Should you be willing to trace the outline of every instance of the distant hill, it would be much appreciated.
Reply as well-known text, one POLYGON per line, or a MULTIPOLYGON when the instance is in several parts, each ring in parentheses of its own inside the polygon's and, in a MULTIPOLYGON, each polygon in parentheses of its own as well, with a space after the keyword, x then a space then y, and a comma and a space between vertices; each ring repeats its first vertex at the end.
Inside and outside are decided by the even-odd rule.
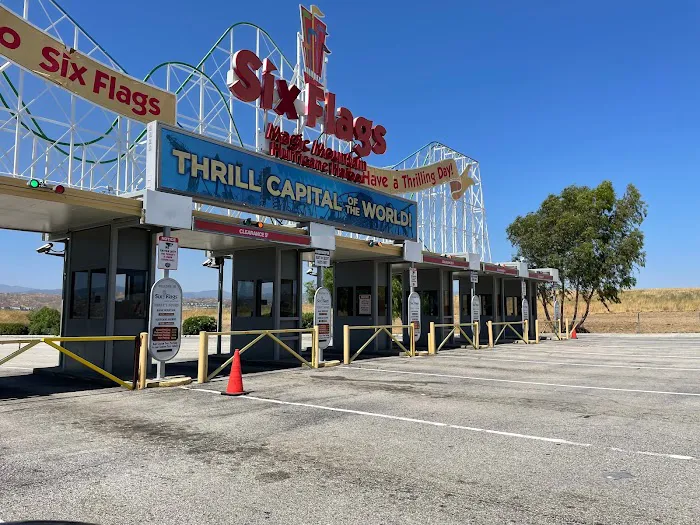
MULTIPOLYGON (((61 289, 38 289, 21 286, 8 285, 4 284, 0 284, 0 294, 9 294, 52 295, 61 295, 61 289)), ((184 298, 189 299, 216 299, 217 295, 217 290, 203 290, 205 291, 189 292, 184 292, 184 298)), ((224 291, 224 299, 231 299, 231 293, 224 291)))
POLYGON ((19 286, 0 284, 0 293, 27 294, 33 294, 56 295, 61 295, 61 289, 38 289, 19 286))

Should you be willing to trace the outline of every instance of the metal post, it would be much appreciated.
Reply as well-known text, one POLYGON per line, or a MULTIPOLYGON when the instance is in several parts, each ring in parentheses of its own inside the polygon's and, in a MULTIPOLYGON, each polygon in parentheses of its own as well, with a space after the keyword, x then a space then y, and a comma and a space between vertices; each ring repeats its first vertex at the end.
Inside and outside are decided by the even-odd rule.
POLYGON ((539 319, 536 319, 535 322, 535 344, 539 344, 540 340, 539 321, 539 319))
POLYGON ((202 383, 206 382, 208 374, 208 336, 206 331, 200 331, 199 338, 199 346, 198 369, 198 383, 202 383))
POLYGON ((312 356, 312 368, 319 368, 322 357, 320 354, 321 350, 319 346, 319 332, 318 325, 314 325, 312 335, 312 350, 311 348, 312 356))
POLYGON ((409 332, 410 341, 409 352, 411 357, 415 357, 416 355, 415 344, 415 327, 412 322, 410 325, 409 332))
POLYGON ((429 355, 436 355, 435 332, 435 323, 431 321, 430 324, 430 330, 428 336, 428 351, 429 355))
MULTIPOLYGON (((156 361, 156 379, 160 380, 165 377, 165 363, 162 361, 156 361)), ((166 238, 171 236, 171 228, 166 225, 163 229, 163 234, 166 238)), ((164 269, 162 272, 162 278, 169 278, 170 270, 164 269)))
POLYGON ((524 339, 526 344, 529 344, 529 320, 525 319, 527 320, 524 320, 524 339))
POLYGON ((343 336, 344 344, 343 342, 344 361, 343 361, 346 365, 350 364, 350 329, 349 325, 343 325, 343 336))
POLYGON ((494 347, 493 335, 492 322, 490 319, 486 324, 487 324, 489 347, 492 348, 494 347))
POLYGON ((144 332, 140 334, 140 342, 139 365, 139 371, 138 388, 142 389, 146 388, 146 375, 148 363, 148 333, 144 332))
POLYGON ((480 348, 480 322, 473 323, 474 348, 477 350, 480 348))
MULTIPOLYGON (((218 268, 217 310, 217 332, 223 332, 223 296, 224 274, 224 266, 225 258, 221 257, 217 258, 218 268)), ((219 355, 222 353, 222 335, 217 336, 216 354, 219 355)))
POLYGON ((640 333, 640 312, 638 312, 637 315, 637 333, 640 333))

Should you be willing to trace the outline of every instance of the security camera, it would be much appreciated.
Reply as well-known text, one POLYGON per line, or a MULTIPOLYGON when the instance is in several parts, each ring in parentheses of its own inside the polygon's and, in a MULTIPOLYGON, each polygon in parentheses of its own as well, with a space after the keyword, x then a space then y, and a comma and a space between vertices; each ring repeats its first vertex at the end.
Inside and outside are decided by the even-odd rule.
POLYGON ((306 272, 309 275, 315 275, 314 269, 312 268, 308 268, 306 272))
POLYGON ((53 243, 47 243, 36 249, 36 252, 40 254, 45 254, 50 252, 53 248, 53 243))
POLYGON ((202 264, 202 266, 208 268, 212 268, 216 266, 214 258, 208 257, 202 264))

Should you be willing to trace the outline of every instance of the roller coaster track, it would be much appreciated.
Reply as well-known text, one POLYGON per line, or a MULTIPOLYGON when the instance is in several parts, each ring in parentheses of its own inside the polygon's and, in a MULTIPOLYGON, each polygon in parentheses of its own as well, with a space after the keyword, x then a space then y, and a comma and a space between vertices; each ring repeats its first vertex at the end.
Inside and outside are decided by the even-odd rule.
MULTIPOLYGON (((143 189, 142 177, 145 172, 145 131, 143 124, 88 102, 88 107, 79 118, 69 115, 61 93, 68 93, 71 107, 75 96, 65 91, 50 91, 48 101, 61 110, 57 113, 45 113, 46 103, 37 104, 36 100, 54 88, 52 84, 39 84, 34 79, 32 86, 40 85, 39 94, 28 94, 26 83, 22 88, 22 70, 10 69, 11 62, 0 66, 0 112, 6 115, 4 123, 0 122, 0 131, 11 131, 14 136, 14 164, 0 167, 0 171, 25 179, 44 169, 44 177, 58 177, 58 181, 82 188, 85 180, 87 189, 123 194, 143 189), (19 149, 19 141, 31 143, 19 149), (56 158, 48 159, 51 152, 56 152, 56 158), (85 120, 93 110, 98 114, 85 120)), ((264 129, 268 117, 257 107, 234 100, 225 86, 225 74, 228 70, 231 54, 241 47, 241 39, 250 44, 250 29, 255 37, 256 52, 261 58, 274 57, 281 76, 303 88, 303 81, 297 58, 291 62, 268 32, 256 24, 244 21, 229 25, 196 65, 180 61, 169 61, 158 64, 145 75, 143 81, 174 93, 177 98, 177 126, 250 148, 251 131, 264 129), (252 107, 255 127, 249 118, 252 107)), ((406 195, 419 203, 419 236, 430 250, 442 253, 479 252, 485 260, 491 260, 479 164, 476 160, 439 142, 430 142, 390 167, 396 169, 421 167, 445 159, 454 159, 460 171, 471 165, 475 183, 463 200, 451 201, 448 185, 406 195)), ((101 47, 87 31, 53 0, 0 0, 0 4, 17 13, 69 47, 78 49, 92 58, 126 74, 126 69, 101 47)), ((2 133, 9 141, 0 148, 0 162, 5 163, 12 148, 9 135, 2 133)), ((334 148, 348 152, 352 143, 338 142, 334 148)), ((321 132, 317 129, 303 128, 310 138, 316 138, 321 132)), ((228 214, 240 215, 238 211, 222 210, 228 214)), ((256 131, 256 149, 261 147, 256 131)))

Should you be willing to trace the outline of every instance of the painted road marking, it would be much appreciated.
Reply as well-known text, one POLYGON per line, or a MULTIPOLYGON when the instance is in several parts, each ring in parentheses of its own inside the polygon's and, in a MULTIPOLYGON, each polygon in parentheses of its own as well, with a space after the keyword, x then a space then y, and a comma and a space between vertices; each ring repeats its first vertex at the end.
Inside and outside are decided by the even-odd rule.
POLYGON ((513 362, 521 363, 542 364, 566 366, 598 367, 609 368, 641 369, 658 370, 693 371, 700 371, 700 368, 659 367, 646 366, 597 364, 579 363, 548 361, 535 360, 513 359, 493 358, 474 356, 462 356, 441 354, 438 358, 447 359, 466 359, 486 361, 513 362))
MULTIPOLYGON (((254 396, 240 396, 235 399, 250 400, 275 404, 344 413, 411 423, 493 435, 504 437, 537 441, 584 448, 594 448, 630 454, 636 454, 659 457, 670 459, 695 461, 699 459, 693 456, 633 450, 615 447, 599 446, 589 443, 585 443, 556 438, 524 434, 469 426, 458 425, 447 423, 392 415, 306 403, 294 402, 254 396)), ((183 386, 182 389, 219 394, 219 391, 194 388, 183 386)))
MULTIPOLYGON (((569 356, 583 355, 624 357, 637 358, 650 358, 652 359, 661 358, 696 359, 700 359, 700 355, 663 355, 635 354, 613 353, 582 352, 574 350, 560 350, 538 349, 534 349, 530 350, 525 350, 513 353, 525 353, 530 355, 534 352, 546 354, 561 354, 569 356)), ((496 352, 496 354, 500 354, 504 352, 496 352)))
POLYGON ((359 370, 375 372, 380 372, 413 375, 473 380, 479 381, 546 386, 577 389, 584 389, 638 393, 689 396, 695 396, 700 397, 700 393, 677 392, 648 390, 605 387, 581 385, 559 384, 553 383, 525 381, 521 380, 514 380, 458 375, 418 372, 395 370, 366 368, 359 366, 343 366, 342 369, 351 370, 359 370))

